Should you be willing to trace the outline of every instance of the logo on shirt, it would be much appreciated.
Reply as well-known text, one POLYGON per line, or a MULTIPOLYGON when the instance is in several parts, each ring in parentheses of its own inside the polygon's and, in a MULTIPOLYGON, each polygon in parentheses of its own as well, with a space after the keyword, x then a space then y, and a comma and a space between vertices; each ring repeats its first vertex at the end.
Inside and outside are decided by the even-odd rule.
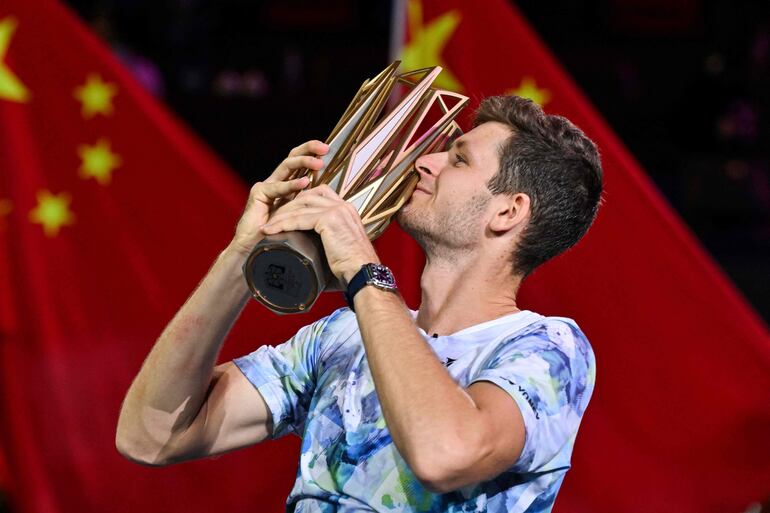
POLYGON ((513 386, 517 387, 518 392, 523 396, 532 409, 535 415, 535 417, 538 421, 540 419, 538 411, 533 400, 525 389, 521 387, 521 386, 506 378, 503 378, 513 386))
POLYGON ((457 360, 452 358, 447 357, 446 361, 444 362, 444 366, 447 367, 448 367, 457 360))

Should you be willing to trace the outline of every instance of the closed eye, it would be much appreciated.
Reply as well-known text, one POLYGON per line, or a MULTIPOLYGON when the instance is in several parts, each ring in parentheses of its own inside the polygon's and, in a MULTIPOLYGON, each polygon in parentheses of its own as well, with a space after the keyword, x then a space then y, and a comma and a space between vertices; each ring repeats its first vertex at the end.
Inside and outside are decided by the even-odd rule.
POLYGON ((467 162, 464 157, 460 154, 459 153, 455 153, 454 157, 455 159, 454 165, 456 166, 461 163, 463 164, 467 164, 467 162))

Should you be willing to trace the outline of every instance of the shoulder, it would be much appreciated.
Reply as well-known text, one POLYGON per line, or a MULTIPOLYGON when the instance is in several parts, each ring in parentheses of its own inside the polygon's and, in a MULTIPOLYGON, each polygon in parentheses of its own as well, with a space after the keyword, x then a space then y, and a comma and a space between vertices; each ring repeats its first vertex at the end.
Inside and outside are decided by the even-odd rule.
POLYGON ((350 328, 351 324, 355 325, 355 315, 351 312, 349 308, 345 307, 336 310, 310 324, 304 326, 297 331, 295 337, 306 338, 319 341, 333 337, 350 328))
POLYGON ((321 350, 320 359, 323 362, 329 359, 333 354, 338 353, 341 347, 346 346, 351 346, 361 345, 356 343, 360 338, 359 326, 354 312, 347 307, 343 307, 336 310, 327 316, 317 321, 317 336, 319 340, 319 346, 321 350))
POLYGON ((328 315, 317 321, 318 327, 322 335, 331 336, 337 336, 358 330, 358 326, 355 314, 349 307, 343 307, 334 311, 328 315))
POLYGON ((592 347, 586 335, 574 320, 562 317, 541 317, 522 329, 503 337, 492 351, 484 365, 485 368, 514 367, 532 372, 539 372, 552 376, 559 376, 560 380, 571 381, 575 379, 592 384, 595 378, 596 364, 592 347))
POLYGON ((347 307, 342 307, 319 319, 314 325, 323 332, 333 333, 346 328, 352 323, 356 322, 355 314, 347 307))
POLYGON ((523 328, 503 338, 490 355, 484 365, 480 378, 499 377, 498 383, 511 385, 510 390, 515 397, 517 392, 525 391, 527 399, 536 410, 551 415, 568 410, 581 417, 592 394, 596 377, 596 369, 593 351, 586 336, 574 320, 561 317, 541 317, 523 328))
POLYGON ((511 334, 503 339, 495 352, 520 351, 527 352, 535 350, 554 350, 562 352, 571 359, 578 357, 593 359, 593 352, 590 342, 585 334, 574 320, 566 317, 542 317, 528 325, 523 329, 511 334))

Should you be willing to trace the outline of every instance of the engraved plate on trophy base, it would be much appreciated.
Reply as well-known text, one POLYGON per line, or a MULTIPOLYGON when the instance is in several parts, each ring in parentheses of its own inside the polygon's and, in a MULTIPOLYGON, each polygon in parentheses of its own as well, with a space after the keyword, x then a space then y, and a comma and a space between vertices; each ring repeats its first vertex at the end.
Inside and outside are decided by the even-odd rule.
POLYGON ((244 265, 244 271, 248 285, 254 297, 277 313, 300 313, 310 308, 330 278, 330 271, 326 265, 320 238, 313 232, 288 232, 268 236, 259 243, 252 252, 244 265))

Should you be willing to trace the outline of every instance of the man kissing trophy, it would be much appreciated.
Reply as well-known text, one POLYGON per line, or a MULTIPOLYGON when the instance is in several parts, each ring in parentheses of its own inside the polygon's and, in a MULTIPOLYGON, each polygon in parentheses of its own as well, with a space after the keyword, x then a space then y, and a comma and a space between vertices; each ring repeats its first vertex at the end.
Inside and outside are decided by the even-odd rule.
MULTIPOLYGON (((302 170, 292 177, 308 176, 312 187, 325 184, 332 188, 341 198, 354 205, 360 215, 369 239, 374 240, 384 231, 393 216, 410 197, 419 178, 413 167, 416 160, 422 155, 439 151, 462 133, 455 119, 468 102, 468 98, 456 93, 430 87, 443 68, 438 66, 397 74, 398 60, 374 78, 364 83, 327 140, 329 151, 321 157, 324 165, 320 171, 302 170), (395 102, 389 100, 405 87, 407 92, 395 106, 387 108, 395 102)), ((257 244, 244 265, 244 275, 254 298, 276 313, 300 313, 308 310, 323 290, 340 288, 331 277, 319 236, 312 232, 288 232, 268 236, 257 244)))

